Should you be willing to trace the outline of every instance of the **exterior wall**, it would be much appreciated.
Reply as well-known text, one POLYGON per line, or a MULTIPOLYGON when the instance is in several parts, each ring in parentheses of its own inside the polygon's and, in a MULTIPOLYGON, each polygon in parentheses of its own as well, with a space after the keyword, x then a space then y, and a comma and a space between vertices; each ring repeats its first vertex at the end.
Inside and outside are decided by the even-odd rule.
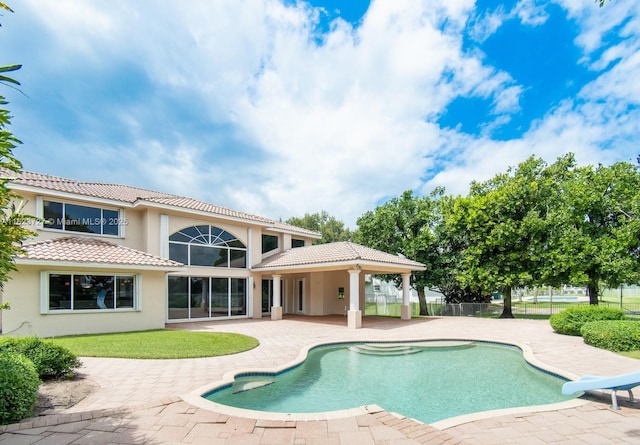
MULTIPOLYGON (((312 238, 273 231, 249 221, 234 222, 219 218, 193 215, 176 208, 166 209, 143 206, 132 208, 127 205, 113 205, 109 201, 80 196, 73 198, 61 197, 56 193, 42 189, 42 193, 18 192, 25 200, 24 214, 42 215, 42 199, 119 210, 123 221, 119 237, 50 229, 44 229, 34 224, 31 228, 37 233, 33 240, 39 241, 72 236, 79 236, 98 239, 111 243, 121 245, 162 257, 168 257, 168 236, 181 229, 196 225, 213 225, 231 233, 247 246, 247 267, 242 269, 188 266, 171 274, 183 276, 247 278, 247 317, 262 318, 261 286, 262 274, 252 274, 251 267, 261 262, 263 258, 290 248, 292 238, 304 239, 307 246, 312 244, 312 238), (263 233, 278 236, 278 249, 263 255, 261 251, 263 233)), ((43 267, 21 265, 18 272, 12 273, 0 299, 11 302, 11 310, 0 312, 0 330, 11 335, 22 336, 35 334, 43 337, 86 333, 110 332, 162 328, 167 320, 167 275, 160 271, 142 271, 141 302, 140 311, 112 311, 100 310, 70 313, 40 314, 40 271, 43 267)), ((305 313, 328 313, 323 302, 316 302, 312 297, 311 275, 307 274, 305 279, 304 302, 305 313)), ((282 299, 287 298, 288 308, 295 308, 293 280, 291 275, 282 275, 287 287, 282 289, 282 299)), ((83 269, 51 266, 45 269, 59 272, 84 273, 83 269)), ((106 269, 86 271, 91 274, 114 272, 106 269)), ((119 270, 115 274, 132 273, 119 270)))
MULTIPOLYGON (((19 192, 21 197, 26 201, 23 213, 35 216, 41 214, 42 210, 39 206, 39 195, 44 199, 68 203, 84 205, 119 210, 123 218, 121 229, 121 236, 112 236, 51 229, 45 229, 34 223, 30 223, 29 228, 36 232, 38 241, 71 236, 84 236, 90 238, 97 238, 115 244, 124 245, 131 248, 155 254, 152 250, 148 250, 147 240, 149 236, 147 229, 147 209, 133 209, 115 205, 109 205, 86 200, 80 197, 77 199, 61 198, 56 196, 49 196, 45 194, 37 195, 30 193, 19 192)), ((156 236, 154 243, 159 244, 156 236)))
MULTIPOLYGON (((141 271, 140 276, 141 281, 140 310, 121 311, 99 310, 91 311, 41 314, 40 308, 41 300, 41 285, 40 272, 43 268, 32 266, 20 266, 20 271, 4 285, 4 300, 11 302, 11 310, 0 312, 3 318, 3 334, 19 337, 33 335, 45 337, 80 334, 133 331, 164 328, 166 307, 165 288, 165 273, 160 271, 141 271)), ((66 271, 74 273, 112 273, 116 274, 135 273, 131 271, 96 270, 86 271, 76 269, 55 268, 56 271, 66 271)))
MULTIPOLYGON (((311 273, 309 299, 308 311, 304 310, 307 315, 345 315, 349 308, 350 296, 350 279, 347 270, 311 273), (344 299, 338 299, 338 289, 343 286, 345 292, 344 299)), ((360 273, 359 300, 359 304, 360 310, 364 311, 364 274, 360 273)))
POLYGON ((281 241, 282 249, 280 250, 284 251, 292 248, 292 237, 290 234, 286 233, 281 236, 281 241))
POLYGON ((322 315, 326 315, 324 305, 325 294, 327 287, 324 278, 325 273, 323 272, 310 273, 310 282, 309 303, 305 311, 306 315, 318 316, 322 315))
POLYGON ((268 279, 260 274, 252 274, 252 282, 249 286, 249 292, 251 296, 248 303, 249 311, 251 318, 262 318, 262 300, 261 291, 262 279, 268 279))

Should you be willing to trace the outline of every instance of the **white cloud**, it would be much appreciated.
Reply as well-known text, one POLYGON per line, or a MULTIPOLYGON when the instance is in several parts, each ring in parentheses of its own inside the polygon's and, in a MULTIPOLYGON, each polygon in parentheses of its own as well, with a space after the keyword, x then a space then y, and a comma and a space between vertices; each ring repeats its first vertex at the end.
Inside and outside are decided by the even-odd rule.
MULTIPOLYGON (((287 6, 276 0, 228 1, 192 1, 187 5, 169 1, 47 2, 24 0, 50 36, 40 44, 49 50, 46 69, 74 72, 89 69, 98 74, 127 68, 142 73, 149 96, 127 98, 127 107, 112 98, 94 106, 95 114, 81 118, 85 139, 78 142, 49 128, 27 136, 38 148, 25 147, 35 165, 47 167, 44 150, 54 146, 56 155, 78 160, 59 167, 57 174, 141 185, 207 200, 243 211, 284 218, 325 210, 353 226, 356 218, 382 198, 397 195, 406 189, 444 185, 451 193, 464 193, 472 179, 484 180, 535 153, 550 161, 567 151, 576 151, 580 162, 629 156, 638 137, 637 113, 627 109, 639 103, 638 12, 617 31, 627 39, 600 52, 607 32, 624 21, 623 9, 639 12, 636 0, 614 0, 601 9, 579 0, 559 0, 582 30, 577 41, 592 69, 605 71, 577 97, 556 105, 519 140, 497 141, 489 139, 491 124, 478 137, 439 128, 433 123, 456 97, 479 97, 492 101, 496 127, 520 110, 524 86, 516 84, 509 73, 488 64, 481 52, 463 52, 462 31, 476 14, 473 0, 374 0, 361 25, 355 29, 342 20, 336 20, 320 46, 313 31, 320 12, 307 5, 287 6), (97 127, 105 119, 125 142, 110 143, 97 127), (249 147, 247 156, 235 145, 220 146, 233 138, 249 147), (423 186, 420 178, 432 170, 440 172, 423 186), (206 137, 193 128, 207 127, 206 137), (224 127, 226 134, 215 133, 213 128, 224 127), (182 111, 172 110, 174 104, 184 107, 182 111), (233 161, 220 160, 232 154, 233 161)), ((475 19, 473 34, 478 41, 485 41, 507 20, 516 18, 529 27, 539 25, 547 19, 544 9, 532 0, 521 0, 510 12, 500 8, 475 19)), ((65 91, 64 103, 83 104, 82 90, 72 80, 65 91)), ((106 96, 115 91, 102 79, 106 96)))
POLYGON ((520 0, 514 8, 511 14, 518 17, 523 25, 538 26, 546 22, 549 16, 545 9, 545 5, 536 3, 537 0, 520 0))

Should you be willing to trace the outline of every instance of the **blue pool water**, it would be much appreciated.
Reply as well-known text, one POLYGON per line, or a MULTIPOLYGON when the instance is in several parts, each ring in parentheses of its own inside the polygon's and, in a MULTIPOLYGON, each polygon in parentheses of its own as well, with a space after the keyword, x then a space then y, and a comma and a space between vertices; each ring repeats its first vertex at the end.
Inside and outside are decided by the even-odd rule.
POLYGON ((310 413, 346 409, 365 405, 376 404, 387 410, 428 423, 459 415, 488 410, 555 403, 572 399, 561 394, 562 379, 543 372, 527 364, 519 348, 489 343, 475 343, 467 345, 472 347, 421 347, 429 342, 415 343, 411 353, 395 355, 380 355, 358 352, 358 345, 329 345, 313 349, 303 364, 275 376, 265 374, 236 377, 234 385, 212 391, 203 397, 216 403, 253 410, 290 413, 310 413))

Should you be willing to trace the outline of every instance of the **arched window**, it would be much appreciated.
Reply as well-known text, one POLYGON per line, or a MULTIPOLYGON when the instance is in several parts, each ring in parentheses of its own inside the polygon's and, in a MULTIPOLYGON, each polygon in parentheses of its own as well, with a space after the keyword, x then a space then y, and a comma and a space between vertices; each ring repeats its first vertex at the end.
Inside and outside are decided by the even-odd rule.
POLYGON ((169 253, 170 259, 191 266, 198 266, 232 268, 246 268, 246 246, 233 235, 218 227, 206 225, 199 225, 186 228, 172 234, 169 238, 169 253))

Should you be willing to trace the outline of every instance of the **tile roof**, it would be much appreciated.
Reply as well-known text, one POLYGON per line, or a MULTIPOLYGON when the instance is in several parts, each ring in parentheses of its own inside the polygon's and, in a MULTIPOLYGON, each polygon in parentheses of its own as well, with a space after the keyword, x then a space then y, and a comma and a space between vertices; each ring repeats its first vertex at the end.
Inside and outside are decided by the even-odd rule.
POLYGON ((114 244, 97 239, 78 237, 66 237, 23 244, 23 254, 16 256, 17 261, 25 260, 49 262, 95 263, 113 265, 122 265, 167 268, 175 268, 183 265, 174 261, 158 257, 147 253, 123 246, 114 244))
POLYGON ((177 196, 151 196, 140 198, 140 201, 145 201, 170 206, 199 211, 234 218, 269 224, 273 224, 272 220, 259 216, 233 210, 195 199, 177 196))
POLYGON ((306 236, 321 238, 320 233, 310 230, 281 222, 275 222, 273 225, 274 228, 279 230, 296 233, 306 236))
POLYGON ((380 251, 354 243, 345 241, 290 249, 275 255, 266 259, 261 263, 255 266, 254 269, 266 269, 283 268, 296 266, 313 265, 332 263, 360 261, 367 262, 371 262, 396 266, 402 266, 417 269, 424 269, 424 265, 418 262, 399 256, 394 255, 380 251))
POLYGON ((144 202, 192 210, 233 218, 270 225, 276 229, 282 229, 287 226, 292 230, 305 235, 319 237, 318 233, 280 223, 267 218, 226 208, 195 199, 130 186, 106 183, 88 182, 74 180, 33 172, 23 171, 18 174, 4 170, 2 175, 14 178, 11 182, 19 185, 85 196, 122 202, 134 205, 144 202))
POLYGON ((132 203, 142 198, 159 197, 170 197, 175 196, 168 194, 129 186, 113 184, 79 181, 45 174, 23 171, 18 174, 9 172, 8 176, 14 177, 12 183, 55 191, 70 193, 86 196, 123 202, 132 203))

